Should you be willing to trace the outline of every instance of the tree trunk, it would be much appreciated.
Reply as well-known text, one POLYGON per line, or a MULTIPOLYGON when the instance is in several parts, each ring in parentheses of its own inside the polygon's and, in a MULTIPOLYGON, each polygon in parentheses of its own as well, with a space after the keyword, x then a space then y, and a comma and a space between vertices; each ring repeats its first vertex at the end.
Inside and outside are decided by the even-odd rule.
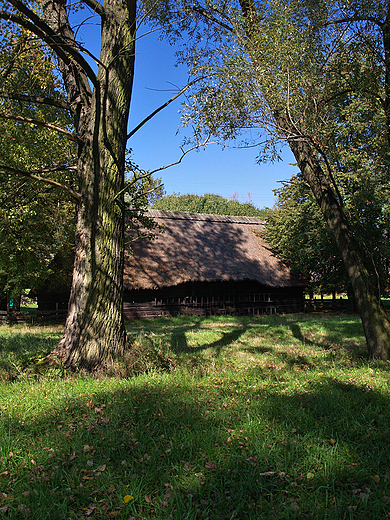
MULTIPOLYGON (((347 270, 363 325, 368 351, 371 356, 385 360, 390 359, 390 323, 381 302, 380 298, 372 284, 369 272, 365 264, 363 255, 350 229, 340 203, 335 196, 331 186, 317 158, 317 152, 309 145, 306 137, 297 135, 297 128, 292 128, 286 113, 270 103, 270 108, 280 129, 280 133, 285 135, 303 176, 308 183, 333 234, 347 270), (292 134, 296 137, 289 139, 292 134)), ((257 9, 254 0, 239 0, 242 13, 246 22, 245 30, 249 41, 256 45, 256 33, 257 9)), ((387 52, 390 48, 390 29, 385 32, 384 46, 387 52)), ((390 103, 387 107, 388 123, 389 128, 390 103)), ((386 29, 390 28, 388 18, 386 20, 386 29)), ((387 88, 389 84, 387 74, 386 79, 387 88)))
MULTIPOLYGON (((80 79, 66 62, 59 63, 70 100, 76 99, 74 112, 76 130, 83 143, 80 148, 78 164, 81 198, 78 214, 74 271, 68 313, 63 337, 54 353, 61 358, 67 366, 89 370, 104 369, 125 349, 125 335, 123 311, 124 210, 124 170, 127 127, 134 69, 136 0, 112 0, 106 2, 101 20, 101 49, 99 70, 93 92, 89 95, 87 82, 80 88, 80 79)), ((57 31, 65 31, 69 41, 70 27, 64 24, 57 26, 57 31)), ((59 3, 54 11, 58 12, 63 6, 59 3)))
POLYGON ((57 348, 56 352, 68 366, 90 370, 107 367, 113 360, 123 352, 125 341, 125 333, 123 317, 123 256, 124 228, 123 209, 113 200, 123 187, 123 182, 119 173, 114 177, 115 165, 108 164, 91 165, 92 156, 90 160, 85 162, 84 167, 92 172, 101 174, 101 179, 96 174, 96 181, 92 187, 90 199, 86 198, 80 205, 76 233, 76 249, 72 285, 67 318, 63 337, 57 348))
POLYGON ((369 271, 365 264, 363 254, 350 229, 342 208, 333 191, 328 180, 319 163, 316 154, 305 141, 292 140, 289 144, 303 176, 308 183, 334 236, 348 273, 354 294, 357 307, 361 318, 370 356, 385 360, 390 359, 390 324, 380 298, 372 283, 369 271))

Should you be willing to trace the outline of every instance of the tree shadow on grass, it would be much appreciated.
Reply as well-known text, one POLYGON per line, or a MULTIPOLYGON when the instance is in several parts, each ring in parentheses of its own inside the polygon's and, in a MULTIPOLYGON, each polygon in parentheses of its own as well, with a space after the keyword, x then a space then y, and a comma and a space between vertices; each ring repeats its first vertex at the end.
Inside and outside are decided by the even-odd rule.
POLYGON ((246 325, 234 328, 232 331, 227 332, 223 331, 218 331, 222 336, 220 339, 195 346, 188 345, 186 334, 187 331, 182 330, 179 332, 172 332, 171 347, 174 352, 179 353, 198 353, 208 349, 214 349, 216 357, 217 355, 218 357, 223 349, 230 346, 234 343, 239 340, 241 336, 245 334, 246 330, 246 325))
POLYGON ((36 369, 39 373, 39 368, 33 364, 38 360, 44 357, 54 349, 61 336, 59 329, 58 332, 50 328, 50 330, 40 330, 38 333, 33 331, 29 332, 24 331, 18 332, 10 331, 6 329, 0 330, 0 381, 15 381, 21 374, 25 369, 30 373, 36 369))
POLYGON ((303 344, 311 345, 315 344, 310 340, 305 337, 302 333, 301 328, 298 323, 289 323, 289 327, 291 331, 293 337, 295 338, 303 344))
POLYGON ((32 416, 22 412, 3 415, 0 420, 2 436, 0 483, 3 494, 0 510, 7 513, 6 518, 77 519, 98 518, 195 519, 226 520, 231 519, 350 518, 359 519, 384 518, 390 510, 385 497, 389 497, 390 454, 388 448, 390 416, 389 398, 352 380, 347 383, 327 378, 310 382, 299 392, 289 395, 279 391, 264 391, 250 386, 245 389, 245 398, 238 399, 234 381, 222 387, 210 380, 207 384, 189 384, 181 380, 169 385, 160 377, 141 377, 133 381, 111 383, 111 392, 103 382, 99 387, 85 379, 82 392, 70 396, 70 382, 64 382, 48 408, 32 416))
POLYGON ((29 332, 23 331, 19 332, 3 331, 0 330, 0 354, 8 353, 12 352, 16 356, 23 356, 27 353, 32 353, 40 351, 48 350, 55 347, 56 343, 59 341, 61 332, 59 331, 47 330, 49 331, 42 330, 38 332, 33 331, 29 332))

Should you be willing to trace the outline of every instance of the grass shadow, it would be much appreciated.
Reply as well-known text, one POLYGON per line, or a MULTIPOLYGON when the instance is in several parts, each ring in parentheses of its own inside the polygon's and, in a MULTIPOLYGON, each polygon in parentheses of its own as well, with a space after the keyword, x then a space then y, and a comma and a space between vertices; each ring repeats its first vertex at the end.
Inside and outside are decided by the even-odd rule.
POLYGON ((354 519, 384 518, 390 510, 383 498, 389 495, 390 454, 388 448, 388 429, 390 410, 388 397, 351 382, 346 385, 326 377, 322 382, 315 381, 302 392, 288 395, 245 388, 245 399, 238 401, 234 385, 243 385, 243 380, 231 381, 231 385, 217 388, 212 379, 195 393, 194 388, 182 381, 170 386, 158 378, 140 378, 132 383, 117 383, 111 392, 84 382, 84 391, 77 397, 69 397, 66 383, 54 404, 34 416, 18 415, 1 417, 1 432, 13 432, 3 437, 0 481, 7 500, 3 500, 1 507, 7 507, 7 518, 21 518, 25 515, 38 519, 98 518, 195 519, 226 520, 233 518, 245 520, 268 518, 348 518, 351 511, 354 519), (25 445, 29 446, 28 455, 21 456, 25 445))

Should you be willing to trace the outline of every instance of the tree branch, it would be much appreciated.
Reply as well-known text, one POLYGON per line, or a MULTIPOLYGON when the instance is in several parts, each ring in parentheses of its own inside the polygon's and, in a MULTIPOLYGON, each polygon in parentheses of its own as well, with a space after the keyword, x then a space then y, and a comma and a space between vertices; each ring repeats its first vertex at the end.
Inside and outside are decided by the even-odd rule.
POLYGON ((18 101, 33 103, 39 104, 43 104, 55 107, 66 110, 70 110, 69 104, 65 101, 58 100, 53 98, 36 96, 24 94, 12 93, 4 92, 0 92, 0 98, 8 99, 18 101))
POLYGON ((160 167, 150 172, 150 176, 158 172, 179 164, 181 163, 183 159, 187 154, 195 149, 197 149, 213 143, 209 143, 209 138, 206 138, 203 142, 196 145, 184 151, 181 148, 182 154, 178 160, 162 167, 160 167))
POLYGON ((47 122, 32 119, 20 116, 16 116, 5 114, 0 114, 0 119, 11 120, 30 124, 54 130, 67 136, 69 140, 82 144, 81 139, 76 135, 62 128, 47 122))
POLYGON ((131 138, 138 130, 158 113, 166 107, 172 102, 179 97, 190 87, 195 83, 201 79, 202 78, 198 78, 189 83, 183 88, 174 96, 158 108, 155 110, 133 129, 127 136, 127 140, 131 138))
POLYGON ((135 185, 138 181, 141 181, 146 178, 151 177, 152 173, 146 172, 138 176, 138 178, 135 174, 134 176, 130 181, 126 182, 124 188, 117 193, 113 199, 113 201, 116 201, 123 193, 128 192, 131 187, 135 185))
MULTIPOLYGON (((35 174, 37 173, 17 169, 3 165, 0 165, 0 173, 7 174, 11 174, 26 177, 33 180, 56 187, 70 195, 79 202, 81 199, 81 194, 73 190, 67 186, 52 179, 46 178, 35 174)), ((44 171, 43 169, 38 172, 44 171)))
POLYGON ((101 17, 104 18, 106 13, 105 14, 105 10, 102 4, 95 0, 83 0, 85 4, 89 7, 101 17))
POLYGON ((229 32, 233 32, 233 28, 229 25, 220 20, 211 13, 204 8, 204 7, 198 5, 194 5, 190 8, 187 9, 190 11, 195 12, 199 14, 204 18, 207 20, 212 22, 229 31, 229 32))
POLYGON ((30 31, 44 41, 65 63, 69 63, 70 56, 82 69, 94 86, 97 86, 97 79, 95 74, 86 60, 81 56, 79 52, 72 43, 75 43, 65 39, 61 36, 55 33, 51 27, 19 0, 10 0, 10 3, 21 13, 27 17, 27 20, 21 16, 5 11, 0 11, 0 18, 11 21, 30 31))
POLYGON ((332 25, 348 23, 355 22, 363 21, 368 21, 373 23, 381 28, 383 27, 384 22, 381 21, 374 17, 368 16, 361 16, 355 15, 349 17, 347 16, 343 18, 333 20, 329 20, 325 22, 324 23, 325 26, 332 25))

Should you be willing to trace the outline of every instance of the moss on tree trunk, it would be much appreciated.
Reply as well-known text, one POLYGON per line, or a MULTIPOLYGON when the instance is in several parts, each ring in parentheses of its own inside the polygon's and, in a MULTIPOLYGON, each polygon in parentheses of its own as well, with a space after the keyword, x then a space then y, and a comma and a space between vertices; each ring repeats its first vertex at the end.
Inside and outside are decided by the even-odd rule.
MULTIPOLYGON (((109 0, 102 6, 98 5, 101 17, 101 44, 100 63, 93 90, 88 92, 88 82, 81 72, 62 61, 60 65, 69 98, 76 99, 74 112, 76 130, 81 142, 78 163, 81 199, 79 207, 76 234, 76 250, 69 309, 63 336, 54 354, 60 357, 68 366, 89 370, 104 369, 112 360, 123 352, 125 345, 125 334, 123 314, 124 205, 124 170, 128 120, 134 71, 136 0, 109 0)), ((56 32, 64 33, 69 40, 72 36, 66 23, 58 24, 64 18, 56 14, 63 8, 61 2, 49 2, 51 9, 48 15, 56 32)))

